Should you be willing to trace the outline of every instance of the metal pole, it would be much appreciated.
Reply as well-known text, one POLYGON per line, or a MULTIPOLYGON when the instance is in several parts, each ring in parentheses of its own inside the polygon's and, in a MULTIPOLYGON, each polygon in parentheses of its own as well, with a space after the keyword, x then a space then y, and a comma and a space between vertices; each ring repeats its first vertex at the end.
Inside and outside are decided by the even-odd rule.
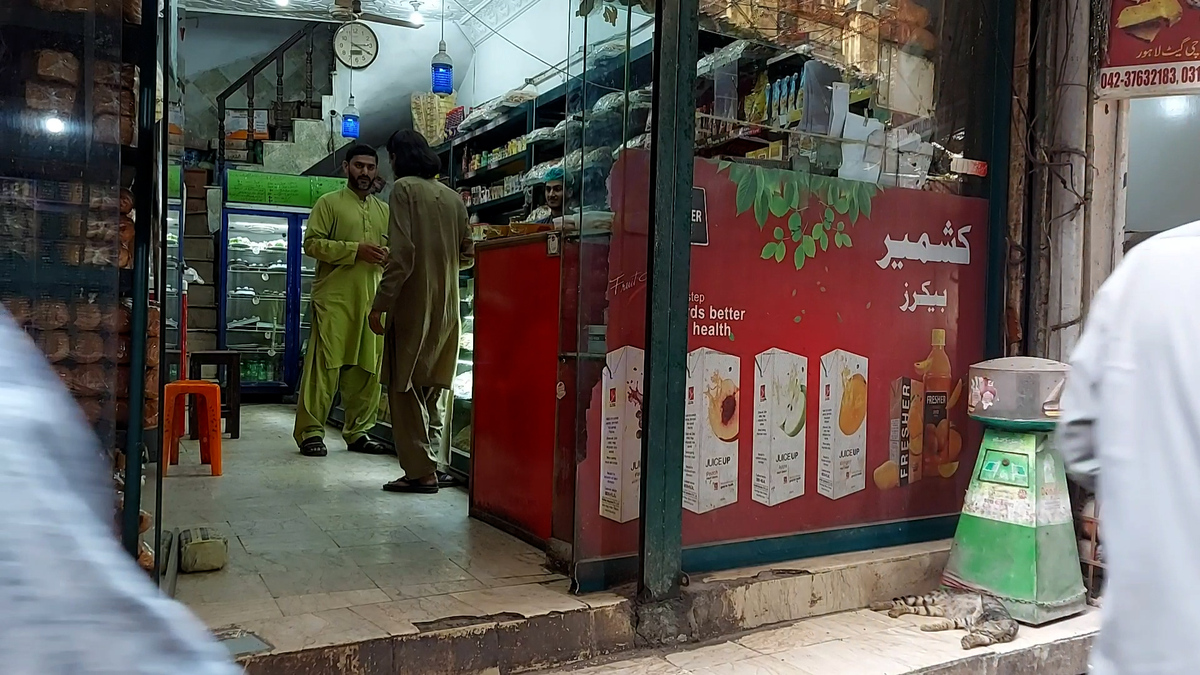
POLYGON ((683 452, 690 259, 690 210, 693 177, 698 11, 698 0, 657 3, 655 14, 654 76, 647 303, 647 345, 645 382, 644 437, 641 462, 641 508, 639 554, 639 596, 643 601, 658 602, 678 595, 681 572, 683 452))
POLYGON ((133 258, 132 302, 130 335, 131 345, 130 353, 129 418, 125 449, 125 498, 122 516, 122 542, 128 552, 136 558, 139 546, 139 516, 141 501, 144 390, 146 361, 150 250, 152 239, 156 170, 158 166, 155 126, 158 12, 144 11, 140 31, 138 65, 141 72, 137 140, 137 167, 133 190, 136 213, 133 258))
POLYGON ((989 189, 989 246, 985 316, 989 326, 985 336, 985 353, 990 358, 1006 356, 1005 328, 1007 316, 1005 298, 1008 229, 1009 217, 1023 223, 1020 210, 1015 214, 1009 212, 1009 186, 1010 174, 1006 161, 1012 149, 1010 142, 1013 101, 1015 18, 1016 10, 1012 2, 998 2, 994 4, 996 20, 993 29, 992 70, 992 108, 990 116, 992 135, 990 164, 997 167, 990 180, 989 189))

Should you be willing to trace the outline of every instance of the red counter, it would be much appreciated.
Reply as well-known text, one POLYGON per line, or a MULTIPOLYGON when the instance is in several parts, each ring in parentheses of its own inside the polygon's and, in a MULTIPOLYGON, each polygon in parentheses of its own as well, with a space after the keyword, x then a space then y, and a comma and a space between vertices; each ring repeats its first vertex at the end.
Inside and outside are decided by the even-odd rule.
POLYGON ((548 251, 548 233, 481 242, 477 246, 474 316, 473 436, 470 493, 470 515, 534 542, 544 544, 551 535, 554 483, 555 420, 560 314, 561 255, 548 251))

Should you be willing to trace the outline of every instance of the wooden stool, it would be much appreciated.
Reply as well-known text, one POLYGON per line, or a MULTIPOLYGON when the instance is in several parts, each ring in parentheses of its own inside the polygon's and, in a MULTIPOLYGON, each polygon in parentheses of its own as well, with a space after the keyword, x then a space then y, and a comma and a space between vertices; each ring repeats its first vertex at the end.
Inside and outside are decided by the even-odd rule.
MULTIPOLYGON (((194 381, 202 381, 202 366, 216 366, 218 370, 218 379, 220 383, 222 404, 221 415, 226 421, 225 429, 232 439, 240 438, 240 353, 233 350, 208 350, 188 353, 190 379, 194 381)), ((191 416, 191 439, 196 440, 200 429, 194 407, 191 416)))
POLYGON ((195 396, 191 410, 197 415, 202 428, 193 425, 193 431, 199 431, 201 463, 211 465, 212 476, 222 476, 222 455, 221 410, 220 387, 215 383, 191 380, 182 380, 166 384, 162 408, 164 415, 163 433, 167 446, 160 456, 163 476, 167 475, 168 464, 179 464, 179 445, 185 418, 185 402, 189 395, 195 396))

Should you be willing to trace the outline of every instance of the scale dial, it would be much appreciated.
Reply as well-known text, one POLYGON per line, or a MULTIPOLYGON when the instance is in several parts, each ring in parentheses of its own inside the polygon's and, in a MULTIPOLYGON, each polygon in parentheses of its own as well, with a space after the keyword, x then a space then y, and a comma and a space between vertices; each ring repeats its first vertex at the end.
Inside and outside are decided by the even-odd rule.
POLYGON ((338 60, 348 67, 354 69, 363 69, 371 65, 379 54, 379 42, 375 33, 367 24, 356 21, 344 24, 338 29, 334 37, 334 51, 338 60))

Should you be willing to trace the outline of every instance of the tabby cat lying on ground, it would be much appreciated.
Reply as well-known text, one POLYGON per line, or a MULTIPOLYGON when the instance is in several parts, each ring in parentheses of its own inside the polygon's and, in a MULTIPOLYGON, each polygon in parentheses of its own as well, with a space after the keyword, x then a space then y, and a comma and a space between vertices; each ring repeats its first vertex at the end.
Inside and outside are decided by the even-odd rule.
POLYGON ((886 602, 872 603, 871 610, 886 611, 893 619, 905 614, 936 617, 942 617, 941 621, 920 625, 922 631, 938 631, 961 629, 968 631, 961 642, 964 649, 1009 642, 1015 639, 1019 626, 1003 605, 993 597, 973 592, 937 590, 929 594, 921 596, 906 596, 886 602))

